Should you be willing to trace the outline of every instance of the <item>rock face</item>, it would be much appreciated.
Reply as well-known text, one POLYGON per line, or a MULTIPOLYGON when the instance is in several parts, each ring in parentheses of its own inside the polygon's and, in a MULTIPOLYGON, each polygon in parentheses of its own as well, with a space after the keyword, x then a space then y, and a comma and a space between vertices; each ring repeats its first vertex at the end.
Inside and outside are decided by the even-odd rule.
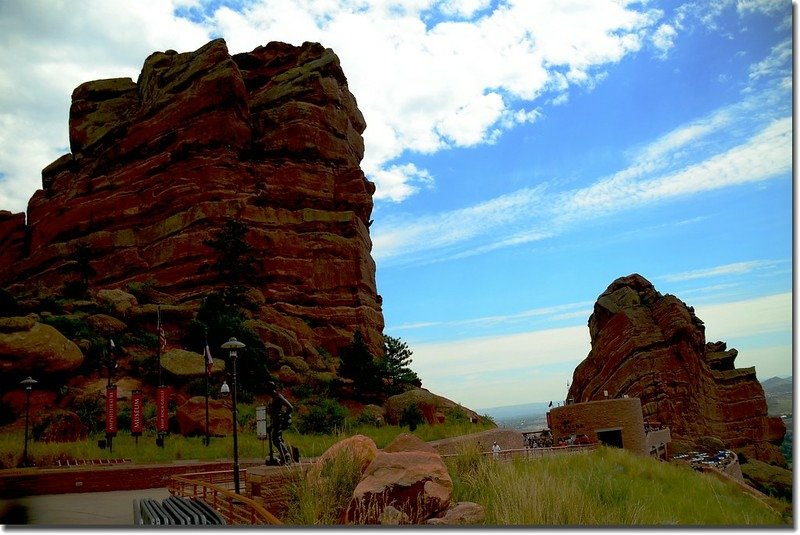
MULTIPOLYGON (((381 297, 377 294, 369 228, 374 186, 360 170, 365 124, 335 54, 315 42, 298 47, 274 42, 247 53, 231 56, 220 38, 191 53, 157 52, 147 58, 137 81, 122 78, 87 82, 73 91, 69 122, 70 151, 42 170, 42 187, 29 201, 27 216, 0 211, 0 285, 18 296, 45 288, 58 289, 87 275, 91 291, 121 289, 128 283, 154 281, 154 289, 177 298, 177 304, 196 302, 214 288, 225 284, 209 266, 214 263, 214 250, 203 244, 231 219, 243 222, 257 262, 250 282, 259 297, 254 316, 277 329, 274 338, 292 341, 283 349, 288 356, 303 356, 320 347, 334 355, 360 329, 375 355, 383 353, 381 297)), ((118 306, 133 306, 118 295, 106 294, 118 306)))
POLYGON ((693 309, 672 295, 662 295, 642 276, 635 274, 615 280, 598 298, 589 322, 592 349, 587 357, 575 370, 568 396, 576 402, 602 400, 606 390, 610 397, 640 397, 645 420, 662 422, 671 428, 673 442, 689 444, 702 437, 717 437, 730 448, 746 451, 748 456, 782 465, 783 460, 778 448, 785 433, 785 427, 779 418, 768 418, 765 395, 753 368, 739 369, 734 367, 737 350, 728 350, 724 342, 706 343, 704 323, 695 316, 693 309))

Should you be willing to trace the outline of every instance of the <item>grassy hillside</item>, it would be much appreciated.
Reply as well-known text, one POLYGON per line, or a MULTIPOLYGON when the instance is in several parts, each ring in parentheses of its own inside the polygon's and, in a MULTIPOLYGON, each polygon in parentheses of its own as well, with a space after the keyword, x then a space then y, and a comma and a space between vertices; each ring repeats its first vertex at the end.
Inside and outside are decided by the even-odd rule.
POLYGON ((725 526, 784 525, 792 521, 731 484, 698 473, 689 468, 637 456, 623 450, 604 448, 584 455, 549 457, 530 461, 496 462, 492 459, 469 453, 447 460, 454 482, 454 500, 471 501, 485 505, 488 525, 588 526, 648 525, 725 526))

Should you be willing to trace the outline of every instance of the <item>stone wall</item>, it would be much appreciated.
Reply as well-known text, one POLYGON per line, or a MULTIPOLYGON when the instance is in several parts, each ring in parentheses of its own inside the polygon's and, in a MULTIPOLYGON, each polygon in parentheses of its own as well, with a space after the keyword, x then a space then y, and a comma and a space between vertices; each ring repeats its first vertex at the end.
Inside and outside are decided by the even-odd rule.
POLYGON ((568 437, 572 434, 585 434, 594 442, 599 442, 597 431, 620 429, 624 449, 645 455, 649 454, 646 441, 641 403, 638 398, 622 398, 571 404, 560 407, 552 408, 549 413, 550 427, 555 442, 568 437))
POLYGON ((525 447, 522 433, 514 430, 498 428, 476 433, 428 442, 428 444, 434 447, 439 454, 456 454, 461 452, 468 444, 477 444, 480 452, 490 452, 494 441, 497 441, 503 450, 521 449, 525 447))

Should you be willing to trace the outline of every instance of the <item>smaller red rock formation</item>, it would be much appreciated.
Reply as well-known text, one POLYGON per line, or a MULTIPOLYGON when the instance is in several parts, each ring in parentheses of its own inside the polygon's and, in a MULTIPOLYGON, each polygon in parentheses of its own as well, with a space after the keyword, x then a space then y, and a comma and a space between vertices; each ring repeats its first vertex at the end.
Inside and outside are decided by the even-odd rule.
POLYGON ((344 523, 365 524, 420 524, 446 510, 450 504, 453 486, 449 473, 440 455, 430 446, 413 436, 404 434, 399 436, 386 447, 384 451, 380 451, 364 472, 344 515, 344 523))
POLYGON ((672 295, 662 295, 642 276, 635 274, 615 280, 599 297, 588 323, 592 349, 584 361, 575 369, 568 397, 577 402, 603 400, 605 390, 610 397, 639 397, 645 420, 662 422, 670 427, 674 443, 691 445, 697 439, 707 436, 717 437, 729 447, 746 452, 748 456, 783 466, 785 462, 778 448, 785 434, 785 426, 779 418, 768 417, 766 399, 754 368, 736 369, 733 364, 738 352, 734 349, 727 350, 725 342, 706 343, 704 323, 694 314, 694 309, 672 295))
MULTIPOLYGON (((205 435, 205 398, 201 396, 196 396, 191 398, 178 408, 176 412, 176 418, 181 436, 194 436, 205 435)), ((232 421, 230 408, 221 401, 209 399, 209 435, 214 436, 226 436, 232 432, 232 421)))

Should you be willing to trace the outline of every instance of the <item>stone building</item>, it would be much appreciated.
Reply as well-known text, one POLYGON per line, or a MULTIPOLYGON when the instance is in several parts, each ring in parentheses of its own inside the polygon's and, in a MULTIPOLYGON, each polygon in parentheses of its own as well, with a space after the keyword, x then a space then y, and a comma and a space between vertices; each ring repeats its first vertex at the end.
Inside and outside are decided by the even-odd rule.
POLYGON ((667 444, 671 441, 669 429, 663 429, 645 424, 640 398, 620 398, 569 404, 551 409, 547 415, 548 423, 555 444, 572 436, 584 434, 593 442, 621 448, 643 455, 652 455, 662 458, 667 458, 667 444))

